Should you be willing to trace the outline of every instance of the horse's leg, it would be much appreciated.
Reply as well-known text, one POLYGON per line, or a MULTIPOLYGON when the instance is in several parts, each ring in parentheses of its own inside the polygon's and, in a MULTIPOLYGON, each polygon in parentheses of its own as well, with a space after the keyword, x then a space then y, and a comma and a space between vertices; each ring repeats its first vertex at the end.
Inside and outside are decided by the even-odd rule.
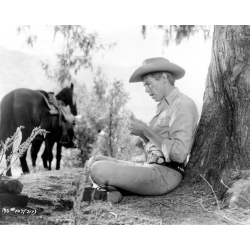
POLYGON ((47 145, 46 145, 42 155, 41 158, 42 156, 43 164, 45 169, 49 170, 47 163, 47 145))
POLYGON ((44 167, 46 169, 51 170, 51 163, 53 159, 53 155, 52 151, 54 143, 48 139, 46 139, 45 144, 45 148, 43 153, 42 156, 44 167), (49 166, 48 164, 49 162, 49 166))
POLYGON ((22 155, 24 156, 20 157, 21 166, 22 168, 23 174, 29 174, 30 173, 27 163, 26 159, 27 151, 22 155))
MULTIPOLYGON (((12 173, 11 168, 9 168, 6 173, 7 176, 12 176, 12 173)), ((6 152, 6 160, 10 154, 9 150, 7 151, 6 152)), ((9 165, 9 164, 8 163, 8 165, 9 165)))
POLYGON ((49 144, 48 156, 49 164, 49 168, 51 171, 51 166, 53 159, 53 148, 55 141, 49 141, 48 145, 49 144))
POLYGON ((31 149, 30 153, 31 151, 31 156, 33 168, 34 167, 36 166, 36 162, 37 156, 43 142, 43 140, 37 140, 35 139, 32 143, 31 149))
POLYGON ((61 143, 57 142, 57 154, 56 158, 57 158, 56 166, 56 170, 60 170, 61 153, 62 147, 61 143))

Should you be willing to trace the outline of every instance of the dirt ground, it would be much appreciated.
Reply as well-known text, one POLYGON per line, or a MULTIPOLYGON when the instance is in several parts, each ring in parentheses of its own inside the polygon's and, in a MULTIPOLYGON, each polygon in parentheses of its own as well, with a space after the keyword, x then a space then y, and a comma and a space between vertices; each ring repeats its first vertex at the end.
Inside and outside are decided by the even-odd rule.
MULTIPOLYGON (((209 225, 250 224, 250 210, 231 210, 223 208, 222 204, 218 204, 214 196, 212 191, 206 190, 197 184, 192 185, 184 179, 180 186, 169 194, 163 196, 153 197, 127 196, 118 204, 112 204, 108 202, 94 202, 90 204, 82 201, 79 216, 77 223, 84 225, 90 224, 93 225, 147 225, 151 224, 158 225, 209 225)), ((2 213, 2 217, 0 224, 4 225, 9 224, 57 225, 74 224, 77 222, 73 211, 73 200, 75 193, 76 186, 73 184, 83 177, 83 168, 72 168, 58 171, 39 172, 21 176, 20 181, 24 184, 23 192, 29 196, 28 208, 35 210, 35 215, 26 215, 2 213)))

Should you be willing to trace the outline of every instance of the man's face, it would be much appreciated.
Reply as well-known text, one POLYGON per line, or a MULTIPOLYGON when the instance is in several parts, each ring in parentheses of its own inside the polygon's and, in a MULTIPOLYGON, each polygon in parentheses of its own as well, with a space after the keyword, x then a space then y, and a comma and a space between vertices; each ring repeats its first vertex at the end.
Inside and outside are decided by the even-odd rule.
POLYGON ((149 75, 145 77, 143 82, 145 89, 145 90, 156 102, 160 102, 164 97, 165 99, 165 86, 164 82, 162 78, 162 76, 157 80, 153 77, 150 75, 149 75))

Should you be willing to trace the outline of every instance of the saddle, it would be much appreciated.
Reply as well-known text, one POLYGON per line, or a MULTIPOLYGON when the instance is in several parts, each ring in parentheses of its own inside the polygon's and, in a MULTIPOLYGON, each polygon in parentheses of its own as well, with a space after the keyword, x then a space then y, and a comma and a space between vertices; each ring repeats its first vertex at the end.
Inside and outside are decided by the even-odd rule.
POLYGON ((64 102, 57 100, 53 92, 47 92, 40 90, 39 89, 39 93, 42 95, 51 115, 59 115, 59 124, 60 126, 63 120, 66 122, 72 123, 74 119, 73 115, 71 113, 67 108, 64 103, 64 102))
POLYGON ((57 100, 53 92, 46 92, 42 90, 38 90, 41 95, 42 95, 51 115, 58 115, 59 117, 59 126, 62 127, 62 137, 60 142, 63 144, 65 144, 69 143, 69 139, 67 133, 68 128, 73 124, 74 118, 70 111, 68 109, 65 105, 64 102, 57 100))

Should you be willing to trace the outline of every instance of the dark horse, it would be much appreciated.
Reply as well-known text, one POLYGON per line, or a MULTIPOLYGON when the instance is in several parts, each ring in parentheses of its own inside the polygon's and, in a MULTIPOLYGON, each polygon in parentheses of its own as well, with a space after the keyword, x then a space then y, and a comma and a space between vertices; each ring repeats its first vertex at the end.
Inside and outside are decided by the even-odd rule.
MULTIPOLYGON (((17 127, 24 126, 22 130, 22 142, 26 140, 30 136, 33 129, 39 126, 43 129, 50 132, 46 135, 46 139, 49 140, 62 135, 62 127, 59 126, 59 116, 53 115, 50 114, 49 110, 42 94, 38 91, 22 88, 12 91, 3 97, 1 104, 0 138, 0 140, 5 141, 5 139, 12 136, 15 132, 17 127)), ((76 103, 74 93, 74 86, 71 82, 71 86, 63 89, 56 95, 56 99, 63 101, 66 106, 70 106, 71 111, 73 115, 77 115, 76 103)), ((27 151, 20 159, 22 169, 23 173, 29 173, 29 169, 26 160, 27 151)), ((11 175, 11 169, 7 170, 7 175, 11 175)), ((5 157, 8 157, 7 153, 5 157)))
MULTIPOLYGON (((64 132, 67 131, 67 135, 62 137, 63 136, 56 136, 53 138, 45 140, 45 146, 44 151, 42 155, 43 164, 45 169, 50 170, 51 170, 51 163, 53 159, 53 147, 56 142, 57 144, 57 149, 56 160, 57 158, 56 166, 56 170, 60 170, 61 152, 62 146, 69 148, 75 147, 74 143, 73 142, 74 134, 73 123, 75 122, 66 122, 62 125, 65 125, 64 132)), ((44 140, 35 140, 32 142, 31 151, 30 150, 33 168, 34 167, 36 166, 36 161, 38 153, 42 145, 44 140)), ((46 92, 42 90, 38 90, 48 99, 49 99, 49 93, 46 92)), ((55 96, 57 100, 57 101, 61 101, 59 96, 55 96)))

